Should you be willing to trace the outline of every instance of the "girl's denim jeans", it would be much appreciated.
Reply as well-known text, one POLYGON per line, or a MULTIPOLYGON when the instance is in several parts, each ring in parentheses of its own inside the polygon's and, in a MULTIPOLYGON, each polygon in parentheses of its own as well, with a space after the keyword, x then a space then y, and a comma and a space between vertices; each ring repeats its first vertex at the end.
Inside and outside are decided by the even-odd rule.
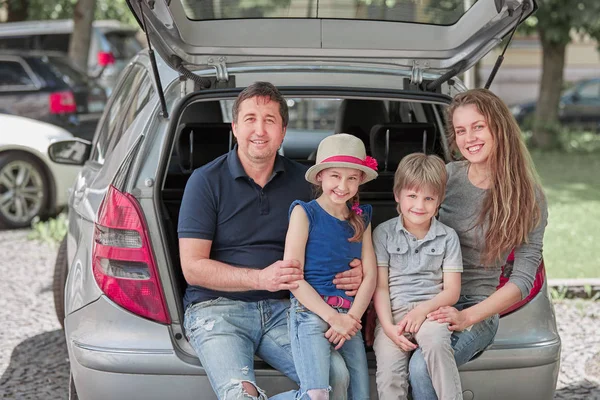
MULTIPOLYGON (((309 399, 307 391, 313 389, 330 389, 329 374, 331 358, 333 347, 325 335, 330 326, 317 315, 307 309, 294 298, 291 299, 289 322, 290 338, 296 371, 300 380, 300 388, 297 399, 309 399)), ((352 399, 369 399, 369 378, 366 354, 362 335, 360 331, 349 340, 345 342, 343 346, 339 351, 345 361, 349 374, 350 379, 348 395, 352 399)), ((335 309, 341 313, 346 313, 348 309, 335 309)))

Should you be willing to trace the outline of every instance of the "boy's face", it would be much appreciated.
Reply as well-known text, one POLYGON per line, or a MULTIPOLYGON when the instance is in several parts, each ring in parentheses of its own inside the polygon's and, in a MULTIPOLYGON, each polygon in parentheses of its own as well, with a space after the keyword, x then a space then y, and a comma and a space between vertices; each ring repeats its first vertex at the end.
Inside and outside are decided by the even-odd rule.
POLYGON ((404 227, 408 230, 415 229, 429 229, 431 218, 435 216, 439 205, 439 196, 429 187, 406 189, 405 188, 395 195, 395 201, 399 204, 403 220, 404 227))

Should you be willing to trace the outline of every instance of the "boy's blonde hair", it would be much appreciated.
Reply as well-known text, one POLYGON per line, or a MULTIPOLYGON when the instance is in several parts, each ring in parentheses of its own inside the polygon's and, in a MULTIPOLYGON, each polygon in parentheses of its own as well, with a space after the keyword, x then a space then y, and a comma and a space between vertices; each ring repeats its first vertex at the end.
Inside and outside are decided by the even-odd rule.
MULTIPOLYGON (((395 196, 398 197, 402 189, 419 189, 428 188, 432 190, 438 199, 438 207, 441 203, 445 195, 447 179, 447 174, 444 161, 439 157, 435 155, 427 155, 423 153, 413 153, 403 158, 399 164, 395 173, 393 191, 395 196)), ((400 214, 400 205, 398 204, 397 209, 400 214)))

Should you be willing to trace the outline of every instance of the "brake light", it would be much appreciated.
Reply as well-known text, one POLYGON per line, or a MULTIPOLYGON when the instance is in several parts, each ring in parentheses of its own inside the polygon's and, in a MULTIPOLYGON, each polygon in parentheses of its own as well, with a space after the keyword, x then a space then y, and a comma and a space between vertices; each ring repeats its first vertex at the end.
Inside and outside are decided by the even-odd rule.
POLYGON ((147 228, 140 208, 135 198, 127 193, 122 193, 111 185, 100 207, 98 221, 95 225, 94 246, 92 257, 94 277, 98 285, 108 298, 124 308, 140 316, 165 324, 170 324, 171 320, 166 310, 164 296, 157 273, 156 266, 148 238, 147 228))
POLYGON ((72 113, 76 112, 76 104, 74 96, 71 91, 62 91, 58 92, 50 93, 49 100, 49 106, 51 114, 59 114, 72 113))
MULTIPOLYGON (((531 291, 530 292, 527 297, 516 303, 500 313, 500 317, 501 316, 508 314, 520 308, 526 304, 537 295, 540 291, 546 279, 545 270, 543 259, 538 267, 531 291)), ((502 273, 500 277, 499 284, 496 289, 500 289, 510 279, 504 275, 504 271, 505 265, 502 269, 502 273)), ((507 259, 507 265, 512 265, 514 262, 514 251, 510 253, 507 259)))
POLYGON ((115 64, 115 58, 112 52, 98 52, 97 55, 97 61, 98 65, 102 66, 106 66, 110 65, 115 64))

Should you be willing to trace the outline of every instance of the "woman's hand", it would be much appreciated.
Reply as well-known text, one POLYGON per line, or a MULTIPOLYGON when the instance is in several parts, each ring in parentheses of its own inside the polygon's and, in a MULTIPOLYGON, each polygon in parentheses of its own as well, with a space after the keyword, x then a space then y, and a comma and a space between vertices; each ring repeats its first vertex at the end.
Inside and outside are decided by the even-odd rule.
POLYGON ((427 319, 433 321, 437 321, 441 323, 449 323, 448 329, 454 331, 462 331, 469 327, 471 324, 468 320, 464 310, 459 312, 456 308, 449 306, 445 306, 440 308, 437 310, 432 312, 427 315, 427 319))

